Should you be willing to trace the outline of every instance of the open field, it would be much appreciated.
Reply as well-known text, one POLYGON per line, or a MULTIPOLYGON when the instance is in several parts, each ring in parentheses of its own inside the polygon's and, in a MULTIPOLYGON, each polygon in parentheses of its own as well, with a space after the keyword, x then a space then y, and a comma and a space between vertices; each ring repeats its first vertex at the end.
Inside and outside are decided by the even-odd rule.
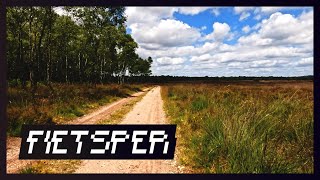
POLYGON ((192 83, 168 84, 162 87, 162 95, 166 112, 172 124, 177 124, 178 152, 180 162, 193 172, 200 173, 313 173, 313 132, 313 125, 314 121, 313 114, 313 81, 262 81, 258 82, 252 81, 242 82, 209 83, 211 84, 192 83))
MULTIPOLYGON (((148 115, 145 121, 152 119, 153 124, 169 123, 177 124, 177 144, 175 160, 179 166, 172 168, 184 167, 183 173, 313 173, 313 87, 313 81, 234 81, 202 83, 198 82, 190 83, 177 83, 161 84, 161 94, 167 116, 165 121, 158 122, 158 116, 148 115)), ((122 101, 135 92, 152 85, 119 85, 113 84, 96 86, 71 84, 52 84, 53 92, 48 86, 42 85, 38 87, 34 102, 29 88, 25 90, 17 86, 9 87, 8 121, 9 119, 8 136, 18 136, 22 124, 58 124, 71 123, 83 116, 88 117, 92 114, 96 114, 97 119, 91 122, 95 124, 122 123, 124 117, 133 114, 129 119, 131 123, 146 123, 140 121, 147 107, 152 115, 161 108, 162 104, 155 101, 162 101, 160 97, 160 90, 152 90, 149 94, 159 98, 149 97, 143 106, 140 102, 146 93, 141 92, 142 96, 136 97, 124 105, 109 112, 105 119, 98 118, 101 105, 107 104, 111 107, 114 103, 122 101), (152 103, 157 105, 157 108, 151 107, 152 103), (139 106, 133 107, 139 100, 139 106)), ((78 160, 57 160, 49 161, 43 160, 21 169, 20 173, 53 173, 92 172, 78 160)), ((107 161, 101 161, 101 167, 93 169, 102 172, 121 172, 126 169, 131 172, 164 172, 171 173, 176 171, 171 168, 156 171, 157 164, 153 162, 146 165, 148 169, 128 163, 118 163, 116 169, 101 169, 107 161), (130 168, 122 168, 129 164, 130 168)))

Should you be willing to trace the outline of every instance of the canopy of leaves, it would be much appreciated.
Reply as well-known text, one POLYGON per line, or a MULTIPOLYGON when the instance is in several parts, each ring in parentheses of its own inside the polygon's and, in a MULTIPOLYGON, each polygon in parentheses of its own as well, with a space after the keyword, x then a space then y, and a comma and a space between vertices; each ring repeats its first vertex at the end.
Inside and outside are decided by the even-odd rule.
POLYGON ((65 15, 58 15, 53 9, 53 7, 11 7, 7 9, 7 56, 9 71, 9 79, 17 79, 23 82, 30 81, 34 84, 40 81, 49 82, 84 82, 97 83, 108 82, 116 79, 120 83, 124 83, 124 76, 147 76, 151 74, 150 68, 152 61, 151 56, 147 59, 142 59, 136 52, 137 44, 131 36, 132 35, 126 33, 124 7, 64 7, 65 15))

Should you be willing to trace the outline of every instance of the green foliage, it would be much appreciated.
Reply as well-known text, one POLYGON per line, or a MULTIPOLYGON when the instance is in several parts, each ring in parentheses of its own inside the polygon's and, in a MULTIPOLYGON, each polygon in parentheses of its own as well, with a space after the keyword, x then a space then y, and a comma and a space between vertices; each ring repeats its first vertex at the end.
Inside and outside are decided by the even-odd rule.
POLYGON ((48 83, 52 82, 88 82, 93 83, 114 82, 116 78, 120 84, 124 83, 124 77, 132 75, 139 76, 147 76, 151 74, 150 68, 153 58, 143 59, 138 56, 135 51, 138 46, 130 34, 126 34, 125 22, 124 7, 64 7, 65 15, 59 15, 54 11, 53 7, 9 7, 7 10, 7 45, 8 73, 9 80, 16 80, 21 82, 21 86, 25 86, 26 81, 31 81, 31 85, 35 90, 38 82, 44 82, 48 83))
POLYGON ((178 139, 181 141, 178 145, 182 155, 180 159, 185 165, 191 167, 195 172, 218 173, 313 173, 313 94, 312 83, 304 84, 294 83, 288 84, 275 83, 271 85, 258 86, 253 83, 244 85, 240 83, 220 84, 203 84, 196 86, 190 84, 174 85, 170 85, 162 87, 162 94, 165 100, 165 106, 168 114, 171 118, 172 123, 178 124, 178 139))

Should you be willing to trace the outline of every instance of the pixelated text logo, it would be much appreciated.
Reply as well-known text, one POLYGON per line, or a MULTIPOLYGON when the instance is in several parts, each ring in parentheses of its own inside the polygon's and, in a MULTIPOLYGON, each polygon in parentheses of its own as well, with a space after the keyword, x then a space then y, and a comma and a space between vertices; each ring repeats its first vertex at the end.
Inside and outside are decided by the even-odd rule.
POLYGON ((176 142, 175 134, 176 130, 176 125, 55 125, 51 126, 43 125, 28 125, 23 126, 21 134, 22 138, 21 147, 19 157, 21 159, 173 159, 176 142))

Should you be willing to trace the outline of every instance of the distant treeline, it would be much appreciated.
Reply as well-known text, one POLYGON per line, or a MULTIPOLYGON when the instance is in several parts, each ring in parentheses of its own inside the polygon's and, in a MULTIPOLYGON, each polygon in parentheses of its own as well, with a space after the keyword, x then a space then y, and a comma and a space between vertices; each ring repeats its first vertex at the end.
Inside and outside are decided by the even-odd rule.
POLYGON ((162 83, 173 82, 171 83, 180 82, 209 82, 236 81, 251 81, 272 80, 313 80, 313 76, 311 74, 310 76, 306 76, 288 77, 275 77, 271 76, 267 77, 252 77, 248 76, 228 77, 196 77, 176 76, 152 76, 132 77, 126 77, 128 82, 137 82, 158 83, 162 83))
POLYGON ((38 82, 44 82, 50 85, 50 82, 85 83, 94 83, 113 82, 115 78, 118 83, 124 83, 124 76, 147 76, 151 74, 151 68, 152 58, 142 59, 136 52, 137 44, 129 33, 127 34, 125 25, 126 19, 124 7, 64 7, 64 15, 58 15, 53 7, 9 7, 7 10, 7 46, 8 80, 20 82, 24 87, 27 82, 31 82, 31 87, 36 88, 38 82))
MULTIPOLYGON (((165 83, 218 83, 239 82, 243 82, 250 81, 254 82, 269 81, 291 81, 302 80, 313 81, 313 76, 308 76, 286 77, 252 77, 246 76, 232 77, 195 77, 175 76, 124 76, 122 80, 126 83, 148 83, 152 84, 165 83)), ((101 82, 104 83, 115 83, 119 82, 117 77, 110 77, 109 76, 108 81, 101 82)), ((22 83, 18 79, 14 79, 9 82, 10 84, 15 86, 20 84, 22 83)))

